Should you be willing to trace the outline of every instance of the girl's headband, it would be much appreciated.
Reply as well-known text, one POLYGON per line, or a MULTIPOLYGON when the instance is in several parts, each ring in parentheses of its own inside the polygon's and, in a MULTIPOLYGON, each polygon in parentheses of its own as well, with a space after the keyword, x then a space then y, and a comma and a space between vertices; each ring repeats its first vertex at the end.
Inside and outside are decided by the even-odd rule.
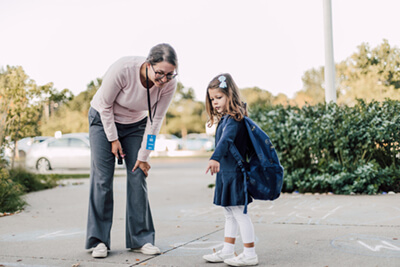
POLYGON ((226 81, 226 77, 222 75, 217 79, 221 82, 220 83, 219 87, 222 88, 226 88, 227 86, 226 82, 224 81, 226 81))

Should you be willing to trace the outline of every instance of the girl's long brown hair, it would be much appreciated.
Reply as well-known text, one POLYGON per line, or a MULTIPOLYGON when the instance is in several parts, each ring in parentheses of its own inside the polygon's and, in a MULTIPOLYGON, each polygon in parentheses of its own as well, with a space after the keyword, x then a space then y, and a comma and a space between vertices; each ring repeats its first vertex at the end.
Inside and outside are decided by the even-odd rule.
POLYGON ((211 100, 209 94, 209 89, 217 89, 227 96, 228 102, 226 113, 234 118, 235 120, 240 121, 245 117, 243 116, 248 116, 245 103, 244 104, 241 100, 239 89, 234 81, 232 77, 229 73, 225 73, 217 76, 212 79, 209 84, 207 88, 206 99, 205 104, 207 113, 209 118, 207 122, 207 127, 212 127, 213 124, 218 123, 222 116, 222 114, 220 114, 213 108, 211 100), (221 83, 218 79, 223 75, 226 79, 225 81, 227 86, 224 88, 219 87, 221 83))

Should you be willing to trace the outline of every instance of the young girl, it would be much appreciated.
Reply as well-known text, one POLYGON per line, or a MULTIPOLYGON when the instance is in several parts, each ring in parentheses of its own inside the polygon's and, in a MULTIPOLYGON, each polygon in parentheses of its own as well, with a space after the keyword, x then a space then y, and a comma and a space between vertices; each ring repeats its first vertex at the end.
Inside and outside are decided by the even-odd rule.
MULTIPOLYGON (((204 255, 203 258, 209 262, 224 262, 229 265, 234 266, 249 266, 258 264, 258 258, 255 252, 254 238, 255 239, 253 224, 248 214, 244 214, 245 197, 243 181, 244 177, 235 159, 229 151, 229 147, 234 144, 244 159, 248 151, 249 138, 243 118, 247 115, 245 104, 240 100, 239 90, 232 78, 230 74, 222 74, 215 77, 209 84, 207 89, 206 104, 206 109, 209 116, 208 127, 211 127, 214 123, 218 123, 216 134, 216 146, 213 154, 209 161, 206 173, 211 172, 212 175, 217 172, 214 200, 214 204, 224 207, 225 219, 225 234, 223 249, 212 254, 204 255), (235 241, 239 228, 244 246, 244 251, 240 255, 235 257, 234 251, 235 241)), ((248 195, 248 204, 253 200, 248 195)))

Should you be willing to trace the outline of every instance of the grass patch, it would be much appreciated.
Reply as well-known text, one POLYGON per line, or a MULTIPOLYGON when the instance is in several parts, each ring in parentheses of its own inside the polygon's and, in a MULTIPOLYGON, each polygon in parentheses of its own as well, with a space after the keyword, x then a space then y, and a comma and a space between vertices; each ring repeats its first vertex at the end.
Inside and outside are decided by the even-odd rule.
POLYGON ((90 176, 90 174, 86 173, 88 174, 82 173, 84 174, 50 174, 45 176, 53 177, 53 178, 58 180, 63 179, 72 179, 89 178, 90 176))

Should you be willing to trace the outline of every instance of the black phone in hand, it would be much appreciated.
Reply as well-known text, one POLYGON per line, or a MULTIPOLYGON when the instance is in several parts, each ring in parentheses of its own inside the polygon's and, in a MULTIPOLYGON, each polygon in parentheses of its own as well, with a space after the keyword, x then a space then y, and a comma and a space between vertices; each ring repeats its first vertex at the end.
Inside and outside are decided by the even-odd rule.
POLYGON ((122 165, 123 164, 123 160, 121 156, 119 151, 117 151, 118 155, 118 165, 122 165))

